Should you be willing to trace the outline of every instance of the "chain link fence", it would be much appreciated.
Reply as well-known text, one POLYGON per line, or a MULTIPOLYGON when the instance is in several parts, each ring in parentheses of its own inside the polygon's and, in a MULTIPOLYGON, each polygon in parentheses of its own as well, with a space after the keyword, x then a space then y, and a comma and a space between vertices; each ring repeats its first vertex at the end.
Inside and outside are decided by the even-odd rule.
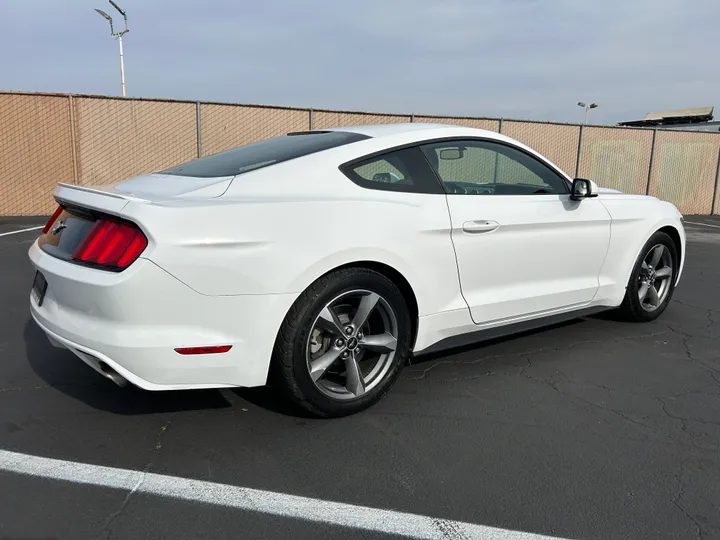
POLYGON ((0 216, 31 215, 46 216, 55 208, 51 193, 57 181, 86 186, 105 184, 158 170, 241 145, 289 132, 353 125, 416 122, 455 124, 502 133, 531 147, 547 157, 569 175, 591 178, 602 186, 636 194, 649 194, 673 203, 685 214, 720 214, 717 186, 720 169, 720 133, 598 126, 486 118, 404 115, 152 99, 136 99, 101 96, 0 92, 0 216))

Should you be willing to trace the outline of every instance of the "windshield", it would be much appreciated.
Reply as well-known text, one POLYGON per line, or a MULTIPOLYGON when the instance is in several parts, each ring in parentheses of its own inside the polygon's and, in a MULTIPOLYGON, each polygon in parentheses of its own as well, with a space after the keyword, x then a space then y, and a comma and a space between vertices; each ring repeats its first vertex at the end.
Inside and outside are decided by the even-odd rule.
POLYGON ((369 138, 365 135, 350 132, 326 131, 309 132, 293 133, 256 142, 205 157, 161 171, 161 174, 195 177, 214 177, 233 176, 285 161, 369 138))

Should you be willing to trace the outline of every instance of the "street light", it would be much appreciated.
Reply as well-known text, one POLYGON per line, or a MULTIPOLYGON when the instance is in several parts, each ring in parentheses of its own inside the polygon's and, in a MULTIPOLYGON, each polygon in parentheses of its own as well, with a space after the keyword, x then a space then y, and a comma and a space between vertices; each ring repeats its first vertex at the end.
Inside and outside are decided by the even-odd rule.
POLYGON ((587 105, 583 102, 578 102, 577 105, 585 109, 585 118, 584 123, 587 124, 588 118, 588 114, 590 109, 597 108, 599 104, 593 103, 589 105, 587 105))
POLYGON ((109 3, 123 16, 125 24, 125 29, 115 33, 111 16, 102 10, 96 8, 95 11, 103 17, 109 22, 110 26, 111 35, 117 38, 119 43, 120 59, 121 82, 122 96, 126 97, 125 78, 124 70, 123 47, 123 43, 122 38, 125 33, 129 32, 127 17, 126 12, 119 7, 113 0, 109 0, 109 3))

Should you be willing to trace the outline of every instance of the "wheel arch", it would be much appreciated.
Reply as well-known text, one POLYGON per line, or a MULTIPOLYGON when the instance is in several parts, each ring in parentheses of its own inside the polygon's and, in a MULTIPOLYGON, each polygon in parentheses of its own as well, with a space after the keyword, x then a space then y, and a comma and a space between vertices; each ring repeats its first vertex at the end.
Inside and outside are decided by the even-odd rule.
POLYGON ((312 281, 314 282, 335 271, 352 268, 363 268, 375 271, 389 279, 399 290, 403 297, 410 313, 411 331, 411 351, 417 337, 419 321, 419 306, 416 293, 406 276, 394 267, 389 264, 375 260, 355 260, 357 261, 348 262, 341 264, 327 270, 312 281))
POLYGON ((651 237, 659 232, 667 234, 671 239, 677 250, 679 260, 678 263, 678 274, 675 283, 679 282, 680 274, 683 264, 683 259, 684 255, 682 238, 681 234, 675 225, 666 223, 660 223, 649 229, 648 233, 641 240, 634 251, 634 257, 629 267, 623 277, 624 280, 623 293, 624 294, 630 280, 635 263, 640 255, 644 245, 649 241, 651 237))
POLYGON ((678 268, 680 268, 684 257, 683 247, 681 238, 680 233, 678 229, 671 225, 666 225, 657 230, 656 232, 662 232, 668 234, 672 240, 675 246, 678 256, 678 268))
POLYGON ((414 290, 407 278, 399 271, 388 264, 376 261, 366 260, 362 260, 344 264, 329 271, 328 273, 338 270, 350 268, 366 268, 377 272, 383 275, 391 281, 400 291, 405 301, 411 317, 411 334, 412 338, 411 347, 411 351, 417 336, 419 312, 419 308, 417 298, 414 290))

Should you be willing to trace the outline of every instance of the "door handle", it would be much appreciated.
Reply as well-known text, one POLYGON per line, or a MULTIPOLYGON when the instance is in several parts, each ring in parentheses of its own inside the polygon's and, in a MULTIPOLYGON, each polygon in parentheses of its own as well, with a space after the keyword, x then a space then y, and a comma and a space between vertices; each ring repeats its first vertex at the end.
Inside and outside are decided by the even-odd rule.
POLYGON ((472 221, 466 221, 463 225, 463 231, 469 233, 476 233, 489 232, 494 230, 499 227, 499 223, 495 221, 483 220, 476 220, 472 221))

